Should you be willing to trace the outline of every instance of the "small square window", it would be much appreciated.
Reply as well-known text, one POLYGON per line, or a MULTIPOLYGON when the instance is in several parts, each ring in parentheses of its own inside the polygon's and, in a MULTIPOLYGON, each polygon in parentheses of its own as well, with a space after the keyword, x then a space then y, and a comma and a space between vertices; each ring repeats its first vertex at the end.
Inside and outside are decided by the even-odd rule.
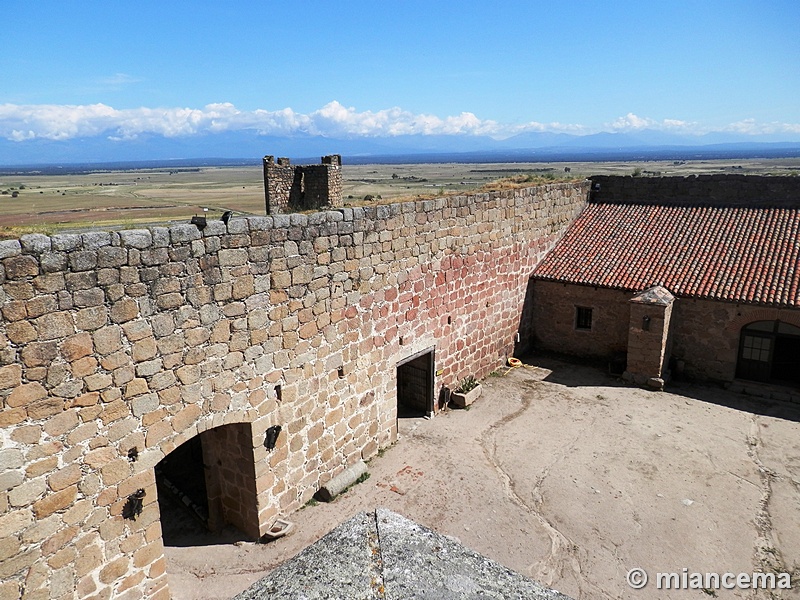
POLYGON ((581 330, 591 330, 592 326, 592 308, 576 306, 575 319, 575 328, 581 330))

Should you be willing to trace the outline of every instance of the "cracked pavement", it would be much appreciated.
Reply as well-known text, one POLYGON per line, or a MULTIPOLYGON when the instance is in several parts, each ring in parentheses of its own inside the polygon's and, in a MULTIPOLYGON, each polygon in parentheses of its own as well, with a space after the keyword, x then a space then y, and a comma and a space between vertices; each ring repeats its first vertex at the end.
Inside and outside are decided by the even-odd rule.
POLYGON ((167 569, 174 598, 229 598, 356 513, 384 506, 442 534, 454 537, 473 550, 577 599, 740 598, 759 599, 800 597, 800 406, 733 394, 718 387, 677 384, 660 393, 629 387, 596 369, 550 359, 530 360, 530 366, 485 379, 483 395, 469 410, 452 410, 429 420, 400 421, 400 441, 368 464, 371 477, 328 504, 313 505, 289 516, 296 524, 295 533, 266 545, 248 543, 207 545, 202 535, 194 541, 201 545, 167 548, 167 569), (656 572, 741 572, 793 570, 795 589, 772 595, 764 591, 716 589, 716 597, 699 590, 657 590, 652 583, 642 590, 629 589, 624 575, 633 567, 645 568, 653 578, 656 572))

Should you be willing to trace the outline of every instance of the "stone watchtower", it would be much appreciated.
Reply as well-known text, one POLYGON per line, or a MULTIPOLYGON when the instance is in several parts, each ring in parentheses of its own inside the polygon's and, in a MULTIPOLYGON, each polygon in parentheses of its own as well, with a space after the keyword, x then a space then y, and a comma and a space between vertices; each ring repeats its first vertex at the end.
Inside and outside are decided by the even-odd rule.
POLYGON ((330 155, 322 157, 320 165, 311 165, 291 166, 289 158, 278 158, 276 164, 274 156, 268 155, 263 158, 263 163, 266 209, 267 215, 321 208, 328 206, 342 206, 342 186, 341 155, 330 155))

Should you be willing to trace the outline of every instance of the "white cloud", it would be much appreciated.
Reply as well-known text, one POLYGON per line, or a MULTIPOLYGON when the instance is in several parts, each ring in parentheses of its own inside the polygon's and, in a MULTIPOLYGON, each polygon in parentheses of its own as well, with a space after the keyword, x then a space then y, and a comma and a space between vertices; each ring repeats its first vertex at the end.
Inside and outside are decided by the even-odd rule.
POLYGON ((609 130, 623 132, 650 129, 699 136, 714 131, 733 133, 748 136, 771 134, 783 134, 794 136, 800 133, 800 124, 784 123, 778 122, 760 123, 753 119, 745 119, 722 127, 712 128, 696 122, 673 119, 664 119, 660 121, 644 117, 640 117, 632 113, 627 114, 605 125, 609 130))
POLYGON ((417 134, 430 135, 443 134, 492 135, 498 132, 498 124, 490 120, 481 120, 472 113, 464 112, 459 115, 442 118, 433 115, 412 113, 396 107, 375 112, 371 111, 358 112, 354 107, 345 107, 336 100, 307 115, 306 129, 308 133, 323 135, 368 136, 391 136, 417 134))
POLYGON ((594 132, 584 125, 576 124, 565 124, 557 122, 543 123, 532 121, 527 123, 513 127, 510 131, 514 134, 526 132, 538 132, 567 133, 577 135, 583 135, 594 132))
POLYGON ((502 128, 494 121, 480 119, 470 112, 444 118, 432 115, 411 113, 396 107, 379 111, 358 111, 334 101, 308 114, 295 113, 291 108, 274 111, 260 109, 253 111, 242 111, 229 103, 210 104, 201 109, 181 108, 157 108, 115 109, 103 104, 75 106, 71 105, 0 105, 0 136, 15 140, 41 138, 57 140, 104 134, 115 139, 130 139, 142 134, 155 134, 171 137, 247 129, 252 129, 263 135, 286 135, 296 133, 329 136, 394 136, 408 134, 445 134, 494 135, 502 128))
MULTIPOLYGON (((334 101, 308 114, 298 113, 289 108, 272 111, 261 109, 250 111, 240 110, 230 103, 209 104, 202 108, 149 108, 117 109, 104 104, 80 105, 30 105, 0 104, 0 137, 19 142, 34 139, 64 140, 82 137, 103 136, 117 140, 125 140, 148 134, 175 137, 243 130, 253 130, 259 134, 277 136, 303 134, 333 137, 387 137, 403 135, 483 135, 502 138, 525 132, 555 132, 583 135, 601 130, 618 132, 651 129, 699 135, 708 131, 697 123, 674 119, 655 120, 630 113, 618 118, 599 129, 577 124, 531 122, 513 125, 482 119, 469 112, 443 117, 425 113, 418 114, 396 107, 375 111, 361 111, 334 101)), ((721 130, 749 135, 772 133, 800 134, 800 124, 774 123, 758 123, 750 118, 730 125, 721 130)), ((120 74, 119 79, 124 82, 128 76, 120 74)))
POLYGON ((724 128, 723 131, 747 135, 780 134, 800 134, 800 124, 783 123, 777 122, 763 123, 759 123, 752 119, 745 119, 740 121, 733 123, 724 128))
POLYGON ((30 130, 26 132, 18 130, 12 130, 9 139, 13 141, 22 141, 32 139, 36 137, 36 134, 30 130))
POLYGON ((100 78, 96 81, 102 86, 116 89, 143 81, 141 78, 124 73, 116 73, 112 75, 100 78))
POLYGON ((632 113, 628 113, 627 115, 618 118, 608 124, 611 130, 616 131, 628 131, 652 128, 657 125, 657 122, 651 119, 640 117, 632 113))

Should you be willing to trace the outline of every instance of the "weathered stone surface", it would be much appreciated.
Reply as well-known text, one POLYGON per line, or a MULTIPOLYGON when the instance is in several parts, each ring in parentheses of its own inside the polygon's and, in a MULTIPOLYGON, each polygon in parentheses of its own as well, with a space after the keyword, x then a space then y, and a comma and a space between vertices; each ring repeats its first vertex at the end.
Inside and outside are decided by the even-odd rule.
POLYGON ((55 491, 59 491, 79 482, 81 478, 81 470, 78 464, 73 464, 59 470, 48 478, 48 484, 51 490, 55 491))
MULTIPOLYGON (((46 434, 52 437, 62 436, 79 425, 79 419, 76 411, 66 411, 58 414, 53 417, 46 422, 43 429, 46 434)), ((64 468, 68 469, 71 467, 66 467, 64 468)))
POLYGON ((71 315, 65 312, 60 312, 41 316, 36 320, 35 325, 38 332, 39 340, 46 341, 64 338, 74 333, 75 329, 71 315))
POLYGON ((64 410, 65 402, 63 398, 59 397, 48 397, 41 400, 34 401, 27 406, 27 412, 30 419, 37 420, 48 418, 59 414, 64 410))
POLYGON ((18 385, 11 393, 6 400, 7 405, 11 407, 24 407, 28 406, 34 402, 43 399, 47 397, 47 391, 38 381, 26 384, 18 385))
POLYGON ((24 464, 24 454, 20 449, 14 448, 5 448, 0 450, 0 469, 4 470, 21 468, 24 464))
POLYGON ((61 547, 52 541, 43 557, 44 524, 30 546, 38 577, 30 595, 65 588, 66 569, 75 567, 74 581, 88 596, 128 590, 119 596, 148 597, 150 586, 166 591, 160 547, 152 468, 175 448, 199 434, 223 495, 226 518, 255 540, 279 513, 290 514, 313 494, 322 474, 332 473, 392 442, 396 436, 396 362, 436 345, 437 386, 450 385, 467 375, 484 376, 511 350, 529 273, 585 202, 586 184, 556 186, 403 205, 361 208, 310 215, 275 215, 265 219, 237 218, 226 224, 212 220, 202 233, 192 226, 53 237, 43 254, 45 239, 4 246, 18 279, 8 279, 5 264, 0 271, 0 387, 4 407, 0 413, 5 439, 24 448, 0 457, 17 506, 0 490, 0 510, 25 510, 65 529, 77 525, 81 531, 61 547), (126 492, 147 489, 142 515, 133 523, 121 518, 126 492), (281 423, 286 429, 271 452, 263 448, 267 426, 281 423))
POLYGON ((12 343, 21 345, 35 340, 39 337, 37 331, 29 321, 16 321, 8 324, 6 331, 6 334, 8 338, 12 343))
POLYGON ((193 240, 197 240, 201 239, 202 235, 199 229, 195 225, 189 224, 182 224, 173 226, 169 230, 170 236, 172 244, 177 244, 193 240))
POLYGON ((129 569, 130 559, 126 557, 121 557, 116 559, 101 569, 99 576, 99 580, 103 583, 108 584, 120 578, 127 573, 129 569))
POLYGON ((21 365, 14 364, 12 365, 7 365, 0 367, 0 390, 5 389, 14 388, 20 385, 21 381, 22 369, 21 365))
POLYGON ((52 246, 50 237, 42 234, 37 234, 26 234, 21 236, 19 241, 24 252, 34 254, 42 254, 51 250, 52 246))
POLYGON ((107 326, 95 331, 93 335, 94 344, 97 351, 101 356, 106 356, 120 349, 122 345, 121 336, 122 330, 117 326, 107 326))
POLYGON ((100 231, 93 231, 80 234, 81 243, 84 249, 90 251, 98 249, 111 244, 111 236, 110 232, 100 231))
POLYGON ((153 393, 139 396, 135 398, 131 401, 131 408, 134 416, 140 417, 146 413, 156 410, 159 405, 159 398, 157 394, 151 394, 153 393))
POLYGON ((93 331, 101 327, 107 323, 108 316, 106 307, 102 306, 96 306, 77 311, 75 315, 75 322, 78 329, 88 331, 93 331))
POLYGON ((81 239, 79 235, 73 234, 57 234, 51 237, 52 249, 55 251, 70 251, 75 250, 81 247, 81 239))
POLYGON ((15 256, 21 254, 22 249, 20 241, 16 240, 0 240, 0 259, 4 259, 15 256))
POLYGON ((89 251, 80 251, 76 252, 69 253, 69 263, 71 270, 76 272, 92 270, 97 266, 97 253, 89 251))
POLYGON ((122 299, 112 305, 110 313, 111 320, 115 323, 124 323, 136 318, 139 314, 139 308, 135 300, 131 299, 122 299))
POLYGON ((77 492, 77 486, 72 486, 57 492, 48 494, 43 498, 33 504, 33 512, 38 519, 42 519, 57 511, 65 509, 72 504, 75 499, 77 492))
POLYGON ((83 332, 71 336, 64 340, 60 348, 62 354, 66 360, 71 362, 88 356, 92 354, 94 350, 94 345, 91 334, 83 332))
POLYGON ((359 460, 353 465, 352 465, 320 487, 319 494, 322 499, 326 501, 331 501, 343 491, 353 484, 363 475, 367 473, 367 468, 365 463, 359 460))
POLYGON ((119 233, 122 244, 133 248, 142 249, 150 247, 153 241, 152 233, 148 230, 122 230, 119 233))
POLYGON ((33 277, 39 275, 39 264, 35 257, 27 255, 22 255, 4 259, 2 263, 5 269, 7 279, 22 279, 28 277, 33 277))
POLYGON ((533 600, 570 600, 567 596, 548 588, 466 548, 451 538, 438 534, 391 511, 379 508, 373 513, 359 513, 237 596, 234 600, 291 599, 302 597, 310 600, 328 598, 404 600, 418 598, 523 598, 533 600))

